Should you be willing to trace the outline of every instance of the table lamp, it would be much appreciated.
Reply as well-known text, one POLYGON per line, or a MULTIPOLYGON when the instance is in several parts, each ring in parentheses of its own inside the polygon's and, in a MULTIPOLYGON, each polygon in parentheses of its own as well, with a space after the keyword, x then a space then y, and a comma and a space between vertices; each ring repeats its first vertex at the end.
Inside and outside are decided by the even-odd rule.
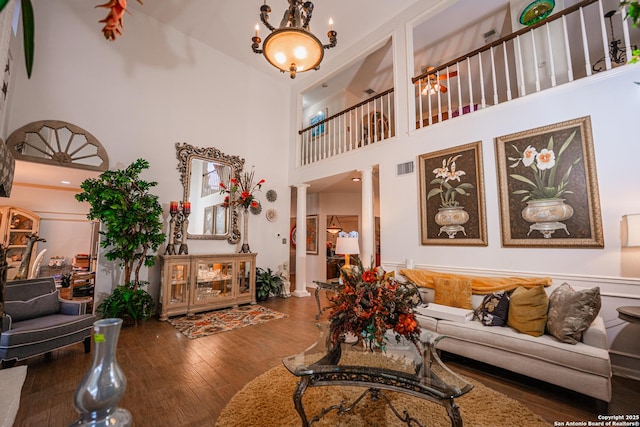
POLYGON ((350 232, 351 233, 340 232, 336 240, 336 246, 335 253, 339 255, 345 255, 345 266, 348 267, 350 266, 350 262, 349 255, 359 255, 358 233, 354 231, 350 232))

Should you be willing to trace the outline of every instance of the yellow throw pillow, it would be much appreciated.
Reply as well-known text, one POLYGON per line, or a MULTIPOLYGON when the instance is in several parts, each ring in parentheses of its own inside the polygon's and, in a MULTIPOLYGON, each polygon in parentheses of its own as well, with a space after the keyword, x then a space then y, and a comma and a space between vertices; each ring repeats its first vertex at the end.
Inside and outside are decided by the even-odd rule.
POLYGON ((549 303, 549 299, 543 286, 539 286, 529 289, 519 287, 513 291, 510 300, 507 325, 521 332, 536 337, 544 334, 547 320, 547 314, 549 303))
POLYGON ((435 292, 434 299, 434 303, 454 307, 466 309, 473 309, 472 300, 472 284, 471 280, 459 279, 454 279, 434 278, 434 288, 435 292))

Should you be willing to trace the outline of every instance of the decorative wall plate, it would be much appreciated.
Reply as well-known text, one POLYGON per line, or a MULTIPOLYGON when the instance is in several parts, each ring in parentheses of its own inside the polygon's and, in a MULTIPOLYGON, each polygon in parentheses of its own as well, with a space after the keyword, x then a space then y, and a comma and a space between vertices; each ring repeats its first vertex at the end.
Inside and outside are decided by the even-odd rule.
POLYGON ((532 25, 546 18, 550 15, 553 10, 555 6, 555 0, 536 0, 527 5, 524 9, 519 18, 519 22, 523 25, 528 26, 532 25))
POLYGON ((262 211, 262 205, 258 203, 258 205, 254 207, 255 206, 251 206, 249 209, 252 214, 257 215, 261 213, 262 211))
POLYGON ((268 190, 266 194, 266 197, 269 202, 275 202, 277 198, 277 193, 275 190, 271 189, 272 190, 268 190))
POLYGON ((277 213, 276 209, 271 208, 266 210, 266 217, 268 221, 273 222, 277 219, 277 213))

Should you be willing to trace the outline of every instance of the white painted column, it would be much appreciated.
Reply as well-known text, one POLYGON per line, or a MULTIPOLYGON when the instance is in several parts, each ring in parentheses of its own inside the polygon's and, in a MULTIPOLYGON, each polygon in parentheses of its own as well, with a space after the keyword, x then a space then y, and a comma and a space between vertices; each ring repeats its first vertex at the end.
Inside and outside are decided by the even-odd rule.
POLYGON ((360 170, 362 182, 361 188, 362 198, 362 211, 361 215, 362 219, 362 245, 360 258, 362 262, 363 267, 375 266, 375 223, 373 205, 374 201, 373 186, 373 167, 370 166, 363 170, 360 170))
POLYGON ((306 227, 307 205, 307 192, 308 184, 301 184, 296 186, 297 190, 296 223, 296 234, 297 238, 296 247, 296 266, 295 289, 292 295, 296 297, 306 297, 311 295, 306 289, 306 261, 307 263, 305 237, 307 234, 306 227))

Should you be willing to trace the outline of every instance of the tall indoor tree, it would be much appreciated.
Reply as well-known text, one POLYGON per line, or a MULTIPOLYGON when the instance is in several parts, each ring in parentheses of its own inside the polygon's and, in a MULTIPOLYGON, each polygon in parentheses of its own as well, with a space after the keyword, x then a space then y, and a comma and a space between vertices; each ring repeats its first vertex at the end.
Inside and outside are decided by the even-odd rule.
POLYGON ((131 316, 135 321, 148 317, 152 314, 148 302, 153 301, 148 294, 138 287, 147 283, 140 281, 139 275, 142 266, 151 267, 155 262, 155 253, 165 238, 161 219, 162 209, 157 196, 150 193, 150 189, 158 184, 140 179, 141 172, 149 167, 148 161, 139 159, 124 169, 105 171, 96 178, 88 179, 81 184, 82 192, 75 196, 78 201, 87 202, 91 205, 87 218, 100 221, 102 225, 100 246, 106 250, 105 257, 111 261, 119 261, 124 273, 122 285, 118 286, 107 300, 98 306, 98 311, 109 317, 131 316), (142 303, 137 298, 143 298, 142 303))

